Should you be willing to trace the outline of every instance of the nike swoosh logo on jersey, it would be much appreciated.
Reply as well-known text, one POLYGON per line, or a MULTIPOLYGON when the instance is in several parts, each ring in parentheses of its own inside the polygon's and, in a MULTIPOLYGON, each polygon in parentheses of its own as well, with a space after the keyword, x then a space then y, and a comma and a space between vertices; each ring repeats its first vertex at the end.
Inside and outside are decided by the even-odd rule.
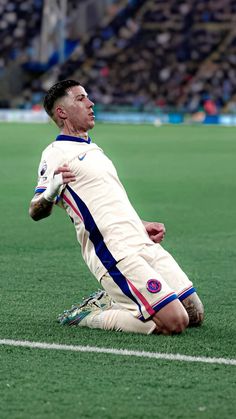
POLYGON ((86 154, 85 152, 82 156, 78 156, 79 160, 81 161, 85 158, 86 154))

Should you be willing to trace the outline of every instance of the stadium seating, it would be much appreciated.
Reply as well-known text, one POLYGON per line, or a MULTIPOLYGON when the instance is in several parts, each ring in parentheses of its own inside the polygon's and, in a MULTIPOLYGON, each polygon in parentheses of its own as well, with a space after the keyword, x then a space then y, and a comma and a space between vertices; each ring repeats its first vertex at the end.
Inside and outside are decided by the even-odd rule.
MULTIPOLYGON (((29 103, 33 105, 40 100, 44 92, 52 82, 71 77, 77 78, 85 85, 93 99, 105 107, 113 105, 126 105, 141 109, 156 107, 166 111, 176 109, 192 113, 203 109, 208 113, 216 113, 229 107, 236 92, 236 75, 234 70, 236 58, 236 38, 234 30, 236 6, 234 0, 195 0, 191 2, 172 0, 167 1, 161 0, 133 0, 123 3, 123 8, 114 9, 110 19, 104 19, 89 36, 82 37, 69 58, 61 65, 57 64, 44 74, 35 74, 28 69, 28 80, 25 86, 29 99, 29 103)), ((41 1, 38 0, 38 12, 37 23, 40 19, 41 1)), ((29 10, 35 2, 28 0, 29 10)), ((2 0, 6 7, 6 1, 2 0)))

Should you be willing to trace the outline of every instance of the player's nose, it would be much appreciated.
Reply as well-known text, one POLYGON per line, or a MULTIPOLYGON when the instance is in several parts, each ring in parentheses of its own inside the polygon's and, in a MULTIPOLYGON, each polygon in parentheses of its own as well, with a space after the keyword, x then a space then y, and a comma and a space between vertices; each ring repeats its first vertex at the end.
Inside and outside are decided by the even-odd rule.
POLYGON ((93 107, 94 105, 94 104, 89 98, 87 103, 88 105, 88 107, 93 107))

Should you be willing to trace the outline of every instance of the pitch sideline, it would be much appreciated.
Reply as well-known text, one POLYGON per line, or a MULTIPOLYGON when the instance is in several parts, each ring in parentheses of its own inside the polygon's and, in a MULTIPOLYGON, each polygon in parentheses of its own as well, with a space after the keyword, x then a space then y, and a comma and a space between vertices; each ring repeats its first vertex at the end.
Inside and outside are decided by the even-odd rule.
POLYGON ((122 349, 108 348, 88 346, 74 345, 70 345, 50 343, 38 342, 16 340, 6 339, 0 339, 0 345, 12 346, 17 347, 23 347, 35 349, 54 350, 59 350, 79 352, 86 352, 107 354, 125 356, 131 356, 147 358, 166 360, 172 361, 193 362, 199 362, 213 364, 236 365, 236 359, 219 358, 188 356, 188 355, 151 352, 130 350, 122 349))

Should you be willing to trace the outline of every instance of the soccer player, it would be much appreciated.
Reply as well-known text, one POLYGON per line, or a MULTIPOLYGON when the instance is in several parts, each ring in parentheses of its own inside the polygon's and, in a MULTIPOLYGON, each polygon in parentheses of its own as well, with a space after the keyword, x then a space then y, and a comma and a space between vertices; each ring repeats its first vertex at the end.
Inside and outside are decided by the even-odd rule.
POLYGON ((170 254, 164 250, 160 243, 164 236, 165 229, 162 223, 143 222, 134 210, 118 177, 115 167, 100 147, 93 143, 87 132, 95 126, 93 105, 84 88, 76 80, 64 80, 53 85, 46 94, 44 101, 45 110, 60 129, 60 134, 43 152, 38 171, 39 179, 29 210, 30 216, 37 221, 50 215, 55 204, 62 206, 73 222, 85 262, 104 289, 93 294, 79 305, 63 313, 58 320, 63 324, 75 324, 89 327, 149 334, 154 333, 169 334, 182 332, 190 325, 200 325, 203 320, 203 306, 191 282, 170 254))

